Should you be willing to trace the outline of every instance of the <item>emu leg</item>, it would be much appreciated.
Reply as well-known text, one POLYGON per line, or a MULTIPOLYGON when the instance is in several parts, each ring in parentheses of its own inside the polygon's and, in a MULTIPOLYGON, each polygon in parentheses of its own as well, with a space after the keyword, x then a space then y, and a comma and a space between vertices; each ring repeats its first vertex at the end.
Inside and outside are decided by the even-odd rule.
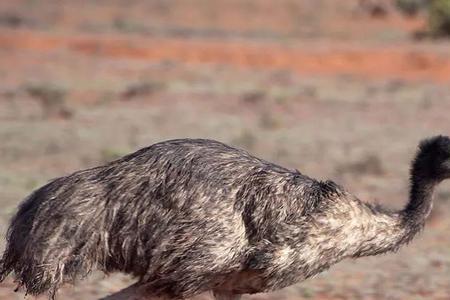
POLYGON ((101 300, 165 300, 162 298, 158 297, 154 297, 144 293, 143 289, 136 283, 126 288, 115 293, 104 298, 98 299, 101 300))

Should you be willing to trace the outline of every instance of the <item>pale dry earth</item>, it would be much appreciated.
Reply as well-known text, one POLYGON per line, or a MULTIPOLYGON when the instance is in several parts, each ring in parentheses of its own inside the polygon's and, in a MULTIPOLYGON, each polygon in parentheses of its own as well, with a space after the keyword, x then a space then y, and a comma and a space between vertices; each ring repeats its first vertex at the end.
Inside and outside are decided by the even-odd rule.
MULTIPOLYGON (((419 140, 426 136, 443 133, 450 134, 450 61, 448 53, 450 45, 447 41, 412 41, 411 34, 423 26, 423 19, 404 19, 393 13, 382 19, 373 19, 360 12, 353 1, 346 1, 338 8, 330 1, 280 1, 275 7, 271 1, 210 1, 190 0, 180 2, 150 1, 146 4, 136 1, 125 4, 121 1, 75 2, 58 5, 51 1, 1 1, 0 7, 0 236, 4 235, 8 221, 20 201, 35 188, 56 177, 81 169, 104 163, 136 149, 166 139, 182 137, 200 137, 213 138, 246 149, 259 156, 321 179, 331 178, 366 201, 376 201, 398 209, 406 201, 409 163, 419 140)), ((424 232, 413 242, 398 253, 343 262, 315 278, 273 294, 250 296, 246 299, 362 299, 450 299, 450 183, 444 183, 437 192, 435 208, 424 232)), ((96 299, 129 285, 133 279, 116 274, 106 277, 97 273, 73 287, 65 287, 57 299, 96 299)), ((0 299, 23 299, 23 293, 14 293, 12 280, 8 279, 0 288, 0 299)))

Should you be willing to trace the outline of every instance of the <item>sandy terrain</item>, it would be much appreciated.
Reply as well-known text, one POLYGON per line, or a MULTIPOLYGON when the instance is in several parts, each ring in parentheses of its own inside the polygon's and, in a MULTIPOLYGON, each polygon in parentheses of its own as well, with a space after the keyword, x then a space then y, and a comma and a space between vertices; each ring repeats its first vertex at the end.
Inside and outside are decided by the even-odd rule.
MULTIPOLYGON (((20 201, 35 188, 58 176, 107 162, 121 155, 161 140, 179 137, 204 137, 217 139, 246 149, 264 158, 301 171, 313 177, 333 179, 366 201, 375 201, 398 209, 406 201, 409 163, 418 141, 425 136, 450 132, 450 45, 448 41, 414 41, 411 36, 425 25, 423 17, 406 19, 391 11, 383 18, 372 18, 359 8, 356 1, 342 1, 339 6, 332 1, 265 1, 167 1, 128 1, 65 2, 43 1, 4 1, 0 4, 0 236, 4 235, 8 221, 20 201)), ((326 300, 349 299, 450 299, 450 185, 446 182, 437 191, 435 208, 424 232, 407 247, 394 254, 343 262, 317 277, 273 294, 252 296, 245 299, 317 299, 326 300)), ((118 290, 132 282, 131 278, 116 274, 108 277, 96 273, 75 287, 65 287, 57 299, 95 299, 118 290)), ((9 278, 0 288, 0 299, 23 299, 23 293, 13 293, 14 285, 9 278)))

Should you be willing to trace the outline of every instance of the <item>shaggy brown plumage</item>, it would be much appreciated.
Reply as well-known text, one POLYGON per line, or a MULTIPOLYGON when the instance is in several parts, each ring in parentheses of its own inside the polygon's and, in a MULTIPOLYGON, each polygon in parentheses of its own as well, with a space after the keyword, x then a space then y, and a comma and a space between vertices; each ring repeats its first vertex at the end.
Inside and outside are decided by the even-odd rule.
POLYGON ((422 227, 431 207, 431 195, 436 184, 450 177, 450 141, 448 137, 439 136, 422 142, 411 171, 411 196, 407 207, 399 212, 392 212, 362 202, 331 181, 322 182, 255 157, 246 152, 213 140, 187 139, 165 141, 143 149, 103 166, 81 171, 56 179, 32 193, 21 205, 10 226, 7 236, 7 246, 0 264, 0 281, 13 271, 19 286, 35 296, 47 291, 52 298, 63 283, 85 276, 94 268, 107 272, 121 271, 137 276, 139 289, 150 296, 173 298, 187 298, 205 291, 212 291, 218 299, 235 299, 241 294, 271 291, 296 283, 320 272, 342 259, 382 253, 394 250, 411 239, 422 227))

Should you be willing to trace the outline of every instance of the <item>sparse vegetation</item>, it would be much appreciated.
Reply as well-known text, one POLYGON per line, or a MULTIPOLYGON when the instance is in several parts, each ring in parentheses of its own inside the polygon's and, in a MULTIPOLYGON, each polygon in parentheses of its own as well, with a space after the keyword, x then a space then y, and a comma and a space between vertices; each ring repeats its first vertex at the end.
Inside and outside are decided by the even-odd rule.
POLYGON ((26 24, 28 22, 23 17, 16 13, 12 12, 4 12, 0 13, 0 26, 3 26, 13 28, 17 28, 22 26, 26 24))
POLYGON ((377 155, 373 154, 368 154, 359 160, 341 165, 336 168, 336 173, 341 174, 349 174, 357 176, 360 175, 370 175, 381 176, 385 171, 384 167, 381 160, 377 155))
POLYGON ((25 184, 25 188, 28 190, 32 190, 38 187, 39 183, 35 178, 28 178, 30 179, 26 180, 25 184))
POLYGON ((310 299, 314 297, 315 293, 313 292, 315 291, 310 288, 306 287, 303 287, 299 289, 299 291, 302 297, 306 299, 310 299))
POLYGON ((378 18, 379 17, 385 17, 389 12, 390 5, 387 1, 377 0, 359 0, 359 5, 362 10, 362 11, 366 13, 372 17, 378 18))
POLYGON ((450 36, 450 0, 431 0, 429 11, 428 23, 429 27, 430 34, 437 37, 444 36, 450 36))
POLYGON ((281 119, 277 117, 275 113, 266 110, 261 113, 259 123, 262 129, 272 130, 280 128, 282 124, 281 123, 281 119))
MULTIPOLYGON (((432 0, 425 2, 414 18, 405 17, 393 12, 395 0, 371 0, 391 3, 385 19, 373 20, 369 11, 354 10, 356 1, 256 0, 234 1, 198 0, 180 1, 65 1, 63 6, 48 0, 3 1, 0 10, 1 35, 0 86, 0 238, 6 231, 6 225, 18 202, 33 189, 56 177, 113 160, 129 152, 161 140, 184 137, 207 137, 233 144, 269 160, 324 180, 328 178, 345 185, 364 201, 377 201, 398 207, 404 203, 406 191, 397 187, 406 183, 408 147, 430 133, 450 133, 448 114, 450 110, 449 57, 446 53, 447 41, 419 43, 409 38, 415 29, 428 29, 422 37, 430 37, 428 11, 432 0), (274 32, 270 40, 250 32, 274 32), (380 33, 389 33, 389 43, 382 37, 380 33), (236 6, 249 6, 244 10, 236 11, 236 6), (216 7, 216 18, 209 14, 216 7), (391 182, 395 178, 402 178, 403 182, 391 182), (379 162, 370 155, 383 157, 379 162)), ((450 245, 448 237, 450 222, 450 188, 448 184, 438 191, 432 224, 412 246, 392 256, 357 263, 347 261, 337 269, 294 288, 290 288, 263 298, 268 299, 343 299, 354 300, 383 299, 450 299, 450 245), (432 258, 442 261, 442 267, 431 268, 432 258)), ((97 273, 91 282, 77 288, 65 287, 58 300, 99 298, 132 283, 132 279, 114 275, 106 279, 97 273)), ((12 279, 0 285, 0 299, 14 299, 22 296, 12 292, 12 279)), ((405 3, 405 14, 413 15, 420 0, 398 0, 405 3)), ((262 295, 243 299, 261 299, 262 295)))
POLYGON ((102 149, 100 153, 100 162, 103 163, 107 163, 117 159, 127 154, 130 151, 112 148, 104 148, 106 149, 102 149))
POLYGON ((112 24, 112 28, 115 30, 122 32, 131 33, 144 33, 148 32, 148 28, 144 25, 133 20, 134 19, 129 19, 122 17, 118 17, 113 20, 112 24))
POLYGON ((396 0, 396 5, 399 10, 405 14, 411 16, 417 15, 421 11, 427 11, 428 16, 428 20, 427 25, 428 27, 426 32, 420 34, 426 36, 439 37, 450 36, 450 0, 396 0))
POLYGON ((242 101, 245 103, 253 105, 258 105, 265 100, 266 96, 266 94, 264 91, 260 90, 255 90, 253 91, 248 91, 243 93, 241 97, 242 101))
POLYGON ((161 82, 151 81, 141 81, 143 82, 139 82, 129 85, 121 94, 122 99, 126 100, 130 100, 134 98, 140 97, 144 97, 150 95, 154 93, 162 90, 165 86, 165 84, 161 82))
POLYGON ((250 150, 254 149, 255 146, 257 142, 257 138, 253 132, 248 129, 243 129, 241 133, 231 141, 231 144, 235 145, 242 148, 250 150))
POLYGON ((31 84, 24 87, 25 91, 32 97, 39 101, 42 107, 44 117, 58 117, 66 119, 73 116, 73 111, 67 106, 66 99, 67 91, 63 88, 54 84, 48 83, 42 83, 38 84, 31 84))
POLYGON ((409 16, 414 16, 416 15, 427 6, 428 1, 426 0, 396 0, 395 3, 396 3, 396 7, 403 13, 409 16))

